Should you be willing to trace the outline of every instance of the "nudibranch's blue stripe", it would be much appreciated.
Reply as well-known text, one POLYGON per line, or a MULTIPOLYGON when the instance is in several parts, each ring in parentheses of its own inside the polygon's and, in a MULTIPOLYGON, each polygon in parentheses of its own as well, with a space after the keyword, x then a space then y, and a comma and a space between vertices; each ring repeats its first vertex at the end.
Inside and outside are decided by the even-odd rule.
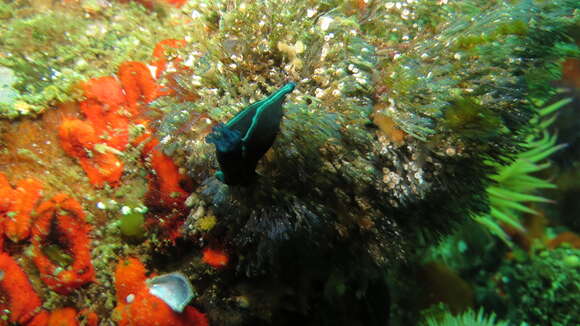
POLYGON ((250 110, 251 107, 254 106, 260 105, 261 102, 266 100, 261 100, 261 101, 254 103, 249 106, 245 108, 237 114, 229 121, 226 124, 227 127, 231 127, 241 119, 244 117, 248 114, 249 114, 250 110))
POLYGON ((274 103, 278 101, 283 97, 294 90, 296 83, 290 82, 285 85, 276 92, 264 100, 255 104, 259 105, 252 119, 252 122, 248 131, 244 137, 242 138, 242 142, 246 142, 251 136, 257 124, 258 120, 263 112, 265 110, 269 107, 274 103))
MULTIPOLYGON (((230 127, 244 117, 251 111, 250 108, 254 106, 258 106, 262 107, 263 104, 271 99, 286 95, 294 89, 296 85, 294 82, 290 82, 282 87, 275 93, 271 95, 267 98, 254 103, 249 106, 243 110, 238 114, 232 118, 229 122, 226 123, 226 126, 230 127)), ((261 111, 263 111, 263 108, 258 109, 256 115, 261 111)), ((255 115, 253 119, 255 119, 255 115)))

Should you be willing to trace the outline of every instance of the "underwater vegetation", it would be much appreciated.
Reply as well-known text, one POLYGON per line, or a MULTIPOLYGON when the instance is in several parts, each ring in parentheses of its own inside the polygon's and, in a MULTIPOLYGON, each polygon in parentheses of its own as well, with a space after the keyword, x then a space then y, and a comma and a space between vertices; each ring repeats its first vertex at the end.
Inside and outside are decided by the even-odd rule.
POLYGON ((544 160, 566 146, 562 144, 556 145, 556 136, 550 135, 546 130, 554 121, 554 116, 548 120, 548 116, 569 103, 570 99, 566 98, 538 110, 538 116, 532 123, 537 130, 536 135, 530 134, 523 145, 525 150, 517 155, 511 164, 497 167, 499 171, 490 177, 496 182, 487 188, 490 201, 490 214, 474 218, 493 233, 509 244, 509 237, 498 223, 504 223, 520 231, 524 229, 520 222, 519 215, 524 213, 539 214, 524 204, 529 203, 543 203, 550 202, 549 199, 533 194, 541 189, 552 189, 556 187, 553 183, 535 176, 533 174, 546 169, 551 165, 544 160))
POLYGON ((577 324, 580 319, 580 313, 574 309, 568 308, 575 305, 578 300, 579 281, 580 277, 579 270, 580 262, 578 258, 579 250, 570 248, 556 248, 558 249, 541 251, 525 260, 521 261, 517 260, 500 268, 501 283, 505 290, 507 299, 507 304, 515 308, 508 311, 508 318, 515 322, 525 322, 530 325, 550 324, 556 326, 577 324))
POLYGON ((1 33, 0 48, 0 88, 2 96, 0 103, 0 117, 12 118, 38 113, 47 109, 49 105, 81 98, 82 94, 76 86, 78 82, 87 80, 91 78, 109 75, 115 71, 122 62, 134 60, 148 60, 156 43, 171 37, 181 26, 175 23, 169 30, 167 20, 163 21, 158 15, 153 15, 144 7, 131 2, 123 6, 116 2, 80 1, 73 5, 63 1, 57 1, 49 11, 50 2, 36 1, 11 1, 0 4, 1 33), (147 22, 148 28, 135 29, 142 22, 147 22))
MULTIPOLYGON (((310 1, 68 1, 52 3, 20 0, 0 5, 0 117, 0 276, 1 316, 0 322, 33 326, 72 325, 394 325, 393 313, 400 313, 391 294, 397 283, 406 281, 397 268, 416 264, 421 252, 475 219, 506 242, 512 241, 506 225, 525 231, 522 215, 536 212, 526 204, 549 201, 536 190, 553 187, 538 174, 550 165, 543 160, 562 147, 548 131, 550 115, 563 104, 545 105, 556 92, 550 83, 560 77, 561 62, 580 53, 569 33, 580 25, 580 5, 573 0, 541 1, 310 1)), ((469 298, 442 319, 427 319, 427 325, 462 323, 501 325, 493 315, 465 311, 480 302, 463 276, 437 262, 413 266, 428 278, 462 285, 454 299, 469 298)), ((505 315, 513 322, 546 323, 545 312, 524 313, 529 304, 544 305, 539 286, 528 293, 523 287, 512 290, 514 312, 505 315)), ((542 263, 529 256, 529 263, 511 262, 519 275, 538 277, 529 266, 542 263)), ((568 324, 567 313, 554 308, 554 321, 568 324)), ((442 288, 433 283, 424 286, 436 290, 442 288)), ((506 277, 517 280, 508 267, 506 277)))
POLYGON ((428 326, 505 326, 510 325, 506 322, 501 322, 503 321, 496 322, 494 315, 486 316, 483 310, 479 310, 477 313, 471 310, 470 310, 460 315, 456 316, 449 313, 445 314, 441 319, 432 318, 428 318, 426 323, 423 325, 428 326))

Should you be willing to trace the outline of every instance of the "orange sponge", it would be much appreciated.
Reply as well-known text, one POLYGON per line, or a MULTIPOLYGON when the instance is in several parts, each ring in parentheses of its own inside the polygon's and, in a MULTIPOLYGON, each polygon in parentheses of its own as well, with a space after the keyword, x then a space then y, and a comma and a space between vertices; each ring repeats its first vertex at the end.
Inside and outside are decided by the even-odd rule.
POLYGON ((92 159, 79 160, 79 164, 83 167, 90 181, 95 187, 100 188, 106 183, 112 186, 116 186, 119 185, 120 179, 123 173, 124 163, 114 153, 108 152, 102 153, 95 153, 92 159))
POLYGON ((62 294, 68 294, 73 290, 87 283, 94 281, 95 273, 90 254, 89 226, 85 220, 85 214, 80 204, 73 198, 66 194, 57 194, 52 199, 41 204, 38 209, 39 218, 34 226, 32 239, 33 249, 33 260, 40 272, 40 276, 44 283, 56 292, 62 294), (71 253, 74 259, 72 265, 65 269, 60 268, 43 253, 42 249, 49 240, 51 233, 55 231, 55 227, 58 234, 58 244, 71 253))
POLYGON ((61 145, 67 154, 77 159, 87 174, 92 184, 97 187, 101 187, 106 183, 117 185, 122 174, 123 168, 123 163, 111 150, 124 150, 128 144, 129 112, 125 111, 126 101, 120 82, 113 77, 106 77, 94 78, 83 84, 84 94, 88 98, 80 103, 81 111, 88 117, 86 121, 75 119, 65 119, 59 127, 59 137, 61 141, 61 145), (106 145, 98 149, 97 145, 106 145))
POLYGON ((118 150, 122 150, 128 145, 128 135, 129 113, 125 110, 126 104, 126 98, 120 83, 117 79, 111 76, 105 76, 91 79, 84 84, 84 95, 88 98, 80 103, 80 108, 87 118, 88 122, 94 127, 96 135, 100 137, 101 142, 118 150))
MULTIPOLYGON (((31 215, 42 193, 42 184, 37 180, 30 178, 20 180, 17 185, 16 189, 13 189, 5 175, 0 172, 0 221, 5 221, 0 227, 0 235, 6 234, 12 241, 17 242, 21 241, 29 237, 31 225, 31 215)), ((3 248, 3 238, 0 236, 0 250, 3 248)))
POLYGON ((191 306, 186 307, 182 314, 174 311, 163 301, 150 293, 146 283, 146 271, 144 266, 137 258, 129 258, 119 263, 115 271, 115 286, 117 293, 117 306, 114 312, 114 318, 117 322, 118 326, 208 326, 208 322, 206 316, 191 306))
POLYGON ((149 186, 148 201, 149 205, 174 208, 181 208, 188 195, 186 191, 180 186, 180 181, 186 178, 179 173, 179 168, 170 157, 166 155, 157 148, 159 142, 155 137, 147 143, 143 149, 143 155, 155 173, 149 176, 149 186))
POLYGON ((3 275, 0 279, 0 292, 5 296, 6 300, 0 300, 0 316, 7 314, 8 320, 13 323, 21 324, 25 324, 29 321, 39 312, 42 303, 40 298, 32 287, 30 281, 25 273, 12 257, 5 253, 0 253, 0 275, 3 275))
POLYGON ((126 102, 122 87, 117 79, 111 76, 105 76, 91 79, 87 82, 83 84, 84 95, 85 95, 87 99, 94 100, 110 107, 110 109, 120 106, 126 103, 126 102))
POLYGON ((97 314, 96 313, 85 308, 78 313, 77 318, 77 319, 81 321, 81 325, 90 326, 98 326, 98 323, 99 319, 97 314))
POLYGON ((169 39, 165 39, 156 44, 153 52, 153 56, 158 59, 151 63, 157 67, 156 76, 158 79, 165 71, 169 62, 177 63, 182 60, 178 58, 171 59, 166 53, 168 49, 176 49, 186 46, 186 40, 169 39))
POLYGON ((76 119, 65 119, 59 128, 59 137, 61 141, 61 145, 67 154, 77 159, 80 165, 82 166, 90 181, 96 187, 102 187, 106 183, 113 185, 117 185, 122 175, 124 165, 122 161, 109 151, 102 152, 95 149, 95 147, 100 141, 92 125, 84 121, 76 119))
MULTIPOLYGON (((10 184, 9 184, 8 180, 4 174, 0 173, 0 214, 6 213, 6 212, 10 211, 11 205, 15 197, 14 190, 10 184)), ((2 216, 4 215, 0 215, 0 217, 2 216)))
POLYGON ((25 326, 47 326, 50 318, 50 314, 47 310, 43 310, 36 314, 36 316, 25 326))
POLYGON ((128 133, 129 119, 129 112, 124 110, 124 106, 119 106, 111 107, 106 104, 100 103, 94 100, 88 99, 80 103, 80 108, 87 118, 87 122, 94 128, 96 134, 99 138, 99 142, 107 145, 118 150, 124 150, 128 143, 129 131, 128 133))
POLYGON ((208 322, 206 316, 190 306, 186 307, 183 313, 178 313, 172 310, 167 304, 157 297, 150 294, 147 287, 143 287, 140 291, 135 294, 131 302, 126 301, 119 303, 115 311, 118 321, 118 326, 207 326, 208 322))
POLYGON ((145 285, 146 277, 146 267, 136 258, 128 258, 118 263, 115 270, 115 285, 117 298, 118 302, 125 301, 128 296, 136 293, 145 285))
POLYGON ((140 103, 148 103, 154 100, 158 95, 159 87, 156 83, 151 75, 151 73, 145 64, 140 62, 125 62, 120 65, 118 74, 124 88, 129 109, 132 114, 135 115, 140 111, 140 103))
POLYGON ((77 119, 64 119, 59 128, 59 136, 63 150, 69 155, 78 159, 85 158, 89 158, 89 151, 93 150, 95 145, 100 141, 94 130, 91 124, 77 119))
POLYGON ((228 257, 226 253, 222 250, 218 250, 210 248, 206 248, 203 250, 203 254, 202 261, 207 264, 215 268, 221 268, 226 266, 228 262, 228 257))
POLYGON ((18 242, 28 238, 30 234, 32 216, 32 212, 41 196, 43 187, 39 180, 28 178, 19 181, 13 195, 14 195, 10 211, 14 214, 6 219, 5 230, 6 235, 14 242, 18 242))
MULTIPOLYGON (((9 184, 8 180, 4 174, 0 173, 0 221, 4 221, 7 219, 13 200, 14 200, 15 192, 11 185, 9 184)), ((0 223, 0 253, 3 249, 4 241, 4 223, 0 223)))
POLYGON ((77 312, 74 308, 68 307, 60 308, 55 310, 51 312, 49 317, 47 326, 78 326, 78 322, 76 318, 77 316, 77 312))

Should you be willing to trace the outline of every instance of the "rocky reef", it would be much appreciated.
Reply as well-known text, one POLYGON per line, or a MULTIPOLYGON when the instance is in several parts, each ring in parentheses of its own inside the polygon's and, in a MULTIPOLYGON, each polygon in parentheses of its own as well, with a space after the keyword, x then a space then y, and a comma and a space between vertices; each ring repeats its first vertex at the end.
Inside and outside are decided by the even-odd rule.
MULTIPOLYGON (((316 284, 323 284, 328 291, 342 291, 342 301, 355 293, 363 293, 383 282, 386 269, 403 261, 419 245, 428 245, 474 214, 483 214, 489 209, 485 190, 497 165, 507 164, 522 148, 531 117, 538 113, 533 102, 551 95, 545 82, 556 78, 553 67, 567 51, 567 30, 577 21, 571 1, 553 5, 525 3, 496 5, 473 18, 468 5, 446 10, 435 5, 430 13, 423 12, 428 4, 363 4, 359 8, 347 2, 326 11, 322 5, 307 9, 301 4, 247 4, 227 11, 218 5, 199 7, 200 15, 217 19, 214 33, 208 39, 185 48, 192 66, 169 77, 184 87, 173 97, 153 104, 168 113, 158 128, 164 150, 174 156, 200 186, 190 198, 193 209, 188 222, 192 236, 201 235, 203 240, 223 247, 236 258, 236 269, 247 276, 282 280, 281 285, 306 286, 299 296, 312 292, 316 284), (271 152, 262 161, 255 184, 244 187, 227 186, 210 175, 217 165, 198 125, 223 121, 246 105, 259 99, 291 79, 298 86, 287 98, 283 125, 271 152), (206 213, 216 217, 217 223, 210 232, 197 230, 194 223, 206 213), (180 114, 190 119, 192 115, 200 117, 177 128, 180 114), (196 101, 171 102, 195 93, 196 101), (240 21, 257 22, 247 26, 240 21)), ((385 293, 374 299, 379 307, 389 303, 385 293)), ((340 303, 319 309, 340 310, 340 303)), ((362 314, 378 316, 375 310, 362 314)))
MULTIPOLYGON (((0 270, 17 270, 12 277, 36 297, 32 309, 4 315, 12 322, 27 325, 51 325, 51 319, 81 320, 89 325, 112 323, 127 325, 394 325, 391 310, 393 282, 405 282, 399 268, 415 264, 424 251, 477 217, 490 213, 489 186, 499 184, 494 174, 525 155, 534 158, 527 168, 558 150, 553 136, 535 150, 526 145, 549 126, 540 109, 556 91, 550 83, 560 77, 560 63, 580 53, 569 33, 580 25, 580 6, 574 0, 542 1, 266 1, 112 2, 88 0, 54 5, 47 13, 41 0, 29 9, 25 0, 0 6, 3 38, 0 56, 1 117, 8 118, 2 125, 0 184, 3 240, 0 270), (188 290, 174 288, 187 302, 164 301, 147 287, 159 274, 175 275, 188 290), (28 44, 18 35, 32 35, 28 44), (24 261, 22 270, 11 257, 24 261), (31 254, 23 249, 30 242, 31 254)), ((442 265, 424 264, 419 269, 448 280, 458 279, 442 265)), ((7 311, 21 309, 13 289, 0 279, 0 289, 8 299, 7 311)), ((464 318, 486 321, 481 312, 464 318)), ((521 195, 516 202, 541 198, 521 195)))

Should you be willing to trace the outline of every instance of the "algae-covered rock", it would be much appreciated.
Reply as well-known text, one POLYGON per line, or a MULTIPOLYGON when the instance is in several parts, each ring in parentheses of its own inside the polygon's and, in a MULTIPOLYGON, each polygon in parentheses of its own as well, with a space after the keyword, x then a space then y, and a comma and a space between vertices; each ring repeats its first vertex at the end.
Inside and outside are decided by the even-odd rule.
MULTIPOLYGON (((161 96, 138 116, 149 120, 163 151, 191 176, 191 222, 181 227, 178 209, 166 213, 175 226, 170 239, 158 239, 164 232, 155 233, 143 244, 103 245, 98 248, 112 256, 115 251, 144 256, 154 268, 180 267, 202 293, 196 303, 204 306, 214 325, 276 324, 327 325, 385 325, 389 317, 390 297, 385 272, 407 259, 418 247, 431 245, 471 217, 489 211, 487 187, 491 184, 491 174, 522 152, 531 117, 538 113, 534 104, 552 94, 550 81, 557 78, 561 58, 579 52, 567 33, 580 24, 577 0, 539 1, 355 1, 351 0, 227 1, 192 0, 178 9, 159 14, 135 3, 83 1, 81 6, 58 6, 52 10, 29 9, 25 0, 0 6, 0 63, 4 69, 3 100, 10 105, 0 116, 13 118, 43 110, 58 102, 79 99, 77 83, 90 78, 114 74, 121 62, 137 60, 157 64, 161 96), (227 122, 247 106, 267 98, 283 85, 293 85, 286 98, 276 119, 252 122, 249 126, 275 126, 262 150, 256 171, 243 176, 242 185, 227 185, 213 175, 220 168, 212 145, 204 140, 214 125, 227 122), (200 248, 219 248, 229 259, 219 269, 203 264, 200 248), (155 44, 164 39, 184 45, 177 47, 151 57, 155 44)), ((112 224, 127 239, 142 239, 145 234, 143 212, 130 211, 112 224)), ((577 265, 577 260, 566 258, 567 265, 577 265)), ((152 214, 162 219, 165 211, 152 214)), ((55 253, 55 260, 67 261, 55 253)))
POLYGON ((151 59, 151 54, 156 44, 162 40, 172 38, 184 38, 186 34, 186 27, 170 22, 181 14, 176 10, 172 11, 172 16, 154 13, 135 2, 84 1, 79 5, 70 5, 60 2, 38 1, 31 5, 29 1, 18 0, 3 3, 0 8, 0 65, 11 69, 17 78, 14 88, 18 94, 10 93, 17 99, 8 105, 2 101, 0 109, 0 118, 14 118, 39 113, 58 103, 80 99, 82 95, 77 84, 91 78, 114 74, 122 62, 138 60, 146 61, 151 59))
MULTIPOLYGON (((203 205, 216 218, 217 224, 206 233, 196 229, 191 236, 202 234, 205 241, 219 243, 236 259, 231 261, 240 277, 269 277, 292 288, 298 274, 304 285, 324 283, 339 270, 349 289, 338 301, 351 303, 348 293, 369 293, 368 282, 382 283, 382 273, 405 259, 419 245, 430 245, 470 217, 490 210, 486 189, 491 182, 489 176, 523 150, 522 144, 530 131, 529 120, 538 113, 534 103, 553 94, 548 82, 557 77, 560 59, 576 50, 567 33, 579 23, 577 1, 564 0, 555 2, 496 2, 483 4, 478 1, 453 2, 424 1, 395 3, 375 1, 356 4, 352 1, 241 2, 233 6, 229 1, 191 4, 208 34, 196 38, 180 52, 187 68, 167 76, 168 85, 174 85, 175 94, 157 100, 153 105, 166 115, 157 127, 162 146, 186 169, 196 184, 200 201, 191 208, 195 211, 203 205), (258 165, 256 181, 246 186, 228 186, 212 176, 218 167, 211 145, 204 141, 209 126, 228 121, 249 104, 261 100, 288 82, 296 82, 296 88, 286 98, 281 128, 273 146, 258 165)), ((290 296, 297 301, 306 297, 314 303, 321 299, 308 289, 290 296)), ((388 294, 374 296, 375 303, 388 301, 388 294)), ((259 308, 249 314, 260 315, 259 308)))
POLYGON ((8 116, 15 115, 9 111, 13 108, 18 98, 19 94, 13 87, 17 80, 17 79, 12 69, 5 67, 0 66, 0 114, 8 116))
POLYGON ((210 32, 204 39, 198 38, 182 51, 189 69, 170 75, 177 94, 160 99, 154 104, 167 114, 157 129, 163 144, 198 183, 206 206, 212 209, 219 223, 210 233, 229 235, 220 240, 245 257, 238 262, 253 271, 269 271, 267 256, 276 256, 277 247, 293 239, 310 239, 307 243, 323 252, 339 243, 349 247, 349 254, 367 256, 379 267, 398 261, 420 238, 431 242, 470 216, 488 212, 486 187, 496 166, 489 162, 504 164, 521 151, 530 118, 536 113, 531 101, 551 94, 545 83, 557 76, 557 63, 570 52, 568 32, 579 21, 576 1, 561 0, 557 4, 522 2, 514 4, 502 2, 477 9, 475 2, 449 5, 427 1, 396 5, 374 2, 353 11, 350 1, 314 4, 304 0, 290 3, 241 3, 233 7, 221 2, 192 5, 210 32), (203 125, 228 121, 242 108, 267 96, 290 80, 297 83, 296 89, 287 96, 280 134, 258 170, 262 177, 251 187, 228 187, 211 177, 217 165, 210 146, 204 140, 203 125), (186 102, 195 93, 196 101, 186 102))
POLYGON ((507 302, 509 306, 508 317, 515 324, 525 322, 529 325, 551 325, 555 326, 576 325, 580 322, 580 311, 576 308, 580 298, 580 269, 577 263, 580 253, 579 249, 561 248, 552 250, 545 250, 522 261, 513 261, 504 265, 500 270, 502 285, 505 289, 507 302))

